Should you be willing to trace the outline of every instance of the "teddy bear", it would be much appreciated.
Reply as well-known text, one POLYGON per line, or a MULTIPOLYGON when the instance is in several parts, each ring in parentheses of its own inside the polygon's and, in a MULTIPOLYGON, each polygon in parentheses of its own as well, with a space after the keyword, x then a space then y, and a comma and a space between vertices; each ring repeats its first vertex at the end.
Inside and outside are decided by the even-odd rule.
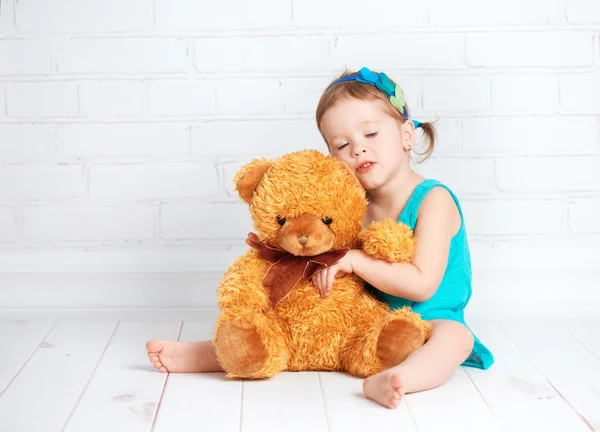
POLYGON ((243 201, 248 204, 255 233, 249 233, 246 242, 251 247, 228 267, 217 289, 218 314, 212 339, 217 359, 228 378, 265 379, 283 371, 338 371, 364 378, 400 363, 412 352, 424 344, 430 334, 430 325, 409 308, 393 310, 370 294, 366 287, 366 282, 353 273, 335 278, 329 296, 323 297, 317 293, 311 280, 315 273, 334 264, 351 248, 360 248, 371 256, 391 262, 410 262, 415 244, 411 229, 396 221, 389 219, 372 223, 363 228, 363 221, 368 204, 364 189, 346 164, 317 150, 307 149, 288 153, 271 160, 263 157, 254 159, 240 168, 234 176, 235 189, 243 201))

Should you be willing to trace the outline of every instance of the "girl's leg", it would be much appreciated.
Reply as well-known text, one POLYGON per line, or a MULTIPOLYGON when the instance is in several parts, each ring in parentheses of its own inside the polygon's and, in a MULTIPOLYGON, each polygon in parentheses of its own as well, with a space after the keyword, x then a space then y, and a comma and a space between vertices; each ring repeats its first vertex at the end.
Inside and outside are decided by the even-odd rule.
POLYGON ((156 369, 162 372, 187 373, 210 372, 221 372, 222 369, 217 361, 215 352, 211 340, 195 342, 184 342, 153 340, 146 344, 149 359, 156 369))
POLYGON ((366 379, 363 383, 363 389, 365 396, 388 408, 396 408, 405 393, 411 393, 434 388, 442 385, 461 364, 465 361, 472 351, 474 340, 470 331, 460 323, 447 320, 435 320, 431 322, 432 326, 430 339, 421 347, 409 355, 401 364, 366 379))

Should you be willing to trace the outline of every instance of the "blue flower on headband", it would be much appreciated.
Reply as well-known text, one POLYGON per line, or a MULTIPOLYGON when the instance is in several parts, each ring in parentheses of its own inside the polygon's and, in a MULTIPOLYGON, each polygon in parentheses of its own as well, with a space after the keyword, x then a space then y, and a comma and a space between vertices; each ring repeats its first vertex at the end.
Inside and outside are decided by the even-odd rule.
MULTIPOLYGON (((375 86, 381 91, 386 94, 393 106, 400 110, 404 117, 408 120, 408 115, 405 108, 406 103, 402 89, 398 86, 393 84, 386 74, 382 72, 376 74, 366 67, 362 67, 356 76, 347 76, 339 79, 331 84, 330 88, 341 82, 353 80, 375 86)), ((413 119, 413 123, 416 128, 421 127, 422 123, 413 119)))
POLYGON ((389 97, 394 95, 395 86, 391 82, 385 73, 381 72, 378 74, 371 71, 368 68, 364 67, 360 69, 356 78, 357 81, 373 85, 383 92, 389 97))

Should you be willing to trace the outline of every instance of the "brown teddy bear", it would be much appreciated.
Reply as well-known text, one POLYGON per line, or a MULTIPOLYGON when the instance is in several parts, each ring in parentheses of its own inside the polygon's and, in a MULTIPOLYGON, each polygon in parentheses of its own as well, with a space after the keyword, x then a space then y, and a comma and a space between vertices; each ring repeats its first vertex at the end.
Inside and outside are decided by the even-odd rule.
POLYGON ((366 377, 398 364, 427 340, 431 326, 408 308, 393 311, 366 291, 364 281, 353 273, 335 279, 330 295, 324 298, 317 294, 310 278, 318 270, 335 263, 351 248, 360 248, 372 256, 394 262, 409 262, 414 249, 414 240, 409 228, 392 220, 371 223, 366 229, 362 228, 367 202, 364 190, 346 164, 315 150, 304 150, 286 154, 275 160, 255 159, 241 168, 235 175, 236 190, 249 207, 257 235, 250 233, 246 242, 252 247, 229 267, 217 291, 220 314, 217 320, 213 340, 218 361, 229 378, 268 378, 282 371, 346 371, 356 376, 366 377))

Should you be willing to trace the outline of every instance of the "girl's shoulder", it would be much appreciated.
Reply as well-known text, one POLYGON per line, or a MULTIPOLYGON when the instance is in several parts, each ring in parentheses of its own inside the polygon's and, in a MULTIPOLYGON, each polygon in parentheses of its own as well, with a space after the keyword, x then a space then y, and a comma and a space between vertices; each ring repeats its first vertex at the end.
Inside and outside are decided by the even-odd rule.
POLYGON ((463 218, 462 209, 458 198, 451 188, 439 181, 434 179, 426 179, 417 185, 410 197, 399 219, 413 229, 416 227, 417 221, 425 217, 433 222, 438 221, 446 222, 451 221, 451 226, 455 227, 457 231, 463 226, 463 218))

